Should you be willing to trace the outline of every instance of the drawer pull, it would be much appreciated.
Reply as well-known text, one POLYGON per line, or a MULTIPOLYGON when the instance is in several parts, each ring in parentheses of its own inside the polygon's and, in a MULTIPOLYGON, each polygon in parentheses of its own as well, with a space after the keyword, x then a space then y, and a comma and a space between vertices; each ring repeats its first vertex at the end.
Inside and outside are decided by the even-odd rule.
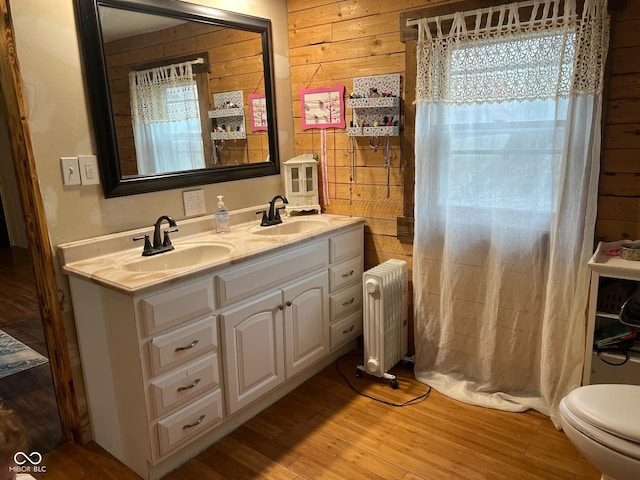
POLYGON ((342 274, 342 278, 346 278, 351 276, 355 273, 354 270, 351 270, 350 272, 342 274))
POLYGON ((342 333, 345 334, 349 333, 353 331, 355 327, 356 326, 352 325, 351 326, 350 328, 343 331, 342 333))
POLYGON ((204 419, 206 415, 207 414, 202 414, 198 419, 197 421, 191 424, 187 424, 182 427, 183 430, 186 430, 190 428, 198 426, 204 419))
POLYGON ((352 297, 349 301, 343 302, 342 305, 345 306, 353 304, 354 300, 355 302, 355 297, 352 297))
POLYGON ((177 392, 180 392, 194 388, 201 380, 201 378, 196 378, 190 385, 186 386, 182 386, 178 388, 177 387, 177 392))
POLYGON ((180 347, 176 347, 174 351, 177 352, 178 352, 191 349, 195 347, 199 342, 199 339, 195 339, 187 346, 180 347))

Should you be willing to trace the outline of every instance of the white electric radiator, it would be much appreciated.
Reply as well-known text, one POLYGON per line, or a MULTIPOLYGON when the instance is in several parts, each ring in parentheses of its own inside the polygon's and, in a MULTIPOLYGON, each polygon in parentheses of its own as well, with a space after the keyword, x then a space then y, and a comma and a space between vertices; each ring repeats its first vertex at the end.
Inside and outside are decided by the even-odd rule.
POLYGON ((379 377, 390 379, 392 388, 397 388, 397 382, 394 375, 387 373, 391 368, 406 357, 407 351, 408 325, 408 270, 406 261, 391 259, 363 273, 364 360, 366 365, 358 366, 356 374, 360 375, 364 372, 379 377))

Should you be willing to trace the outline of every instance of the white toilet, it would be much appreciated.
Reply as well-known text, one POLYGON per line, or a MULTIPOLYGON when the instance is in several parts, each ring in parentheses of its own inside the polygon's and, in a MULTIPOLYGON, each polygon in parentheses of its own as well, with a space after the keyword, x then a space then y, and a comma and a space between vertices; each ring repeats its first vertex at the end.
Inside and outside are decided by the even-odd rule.
POLYGON ((615 384, 597 384, 579 387, 562 399, 560 406, 562 428, 568 437, 585 458, 603 473, 602 480, 640 480, 640 386, 615 384))

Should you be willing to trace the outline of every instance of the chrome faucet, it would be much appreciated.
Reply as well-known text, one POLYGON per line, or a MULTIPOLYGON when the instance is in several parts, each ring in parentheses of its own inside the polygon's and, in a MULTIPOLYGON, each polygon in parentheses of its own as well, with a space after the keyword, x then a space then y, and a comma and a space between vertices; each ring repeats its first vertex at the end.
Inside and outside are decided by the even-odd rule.
POLYGON ((163 215, 156 220, 154 227, 153 244, 150 243, 148 234, 133 238, 134 241, 141 240, 145 242, 142 254, 144 256, 149 256, 173 250, 174 248, 169 237, 169 233, 178 231, 177 225, 175 221, 171 216, 163 215), (160 230, 161 224, 166 220, 169 224, 169 229, 163 231, 163 239, 161 240, 160 230))

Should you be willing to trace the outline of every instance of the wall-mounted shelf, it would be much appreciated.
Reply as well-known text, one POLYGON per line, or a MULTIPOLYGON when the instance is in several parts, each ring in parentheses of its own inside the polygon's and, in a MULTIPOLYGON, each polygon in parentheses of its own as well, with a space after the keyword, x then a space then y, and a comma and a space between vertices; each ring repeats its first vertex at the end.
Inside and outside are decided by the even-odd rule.
POLYGON ((399 126, 392 126, 388 127, 347 127, 347 134, 350 136, 399 136, 399 126))
POLYGON ((400 74, 353 78, 354 87, 353 93, 358 98, 349 98, 347 104, 352 110, 351 126, 347 128, 347 135, 352 136, 398 136, 400 129, 400 74))
POLYGON ((211 140, 227 140, 246 139, 246 131, 233 131, 229 132, 225 131, 217 131, 215 132, 211 132, 211 140))
MULTIPOLYGON (((400 98, 396 96, 394 97, 385 97, 363 98, 348 98, 348 106, 358 109, 365 109, 378 108, 390 110, 399 109, 400 103, 400 98)), ((399 83, 399 75, 397 75, 398 81, 399 83)), ((377 78, 375 77, 366 77, 369 78, 377 78)), ((354 85, 355 83, 356 79, 354 79, 354 85)))
POLYGON ((234 91, 213 94, 215 109, 208 112, 208 115, 213 121, 211 136, 212 140, 245 139, 246 137, 245 115, 243 107, 235 107, 225 108, 226 105, 243 105, 243 91, 234 91))
POLYGON ((244 108, 220 108, 222 109, 213 110, 209 111, 209 118, 233 117, 244 117, 244 108))

